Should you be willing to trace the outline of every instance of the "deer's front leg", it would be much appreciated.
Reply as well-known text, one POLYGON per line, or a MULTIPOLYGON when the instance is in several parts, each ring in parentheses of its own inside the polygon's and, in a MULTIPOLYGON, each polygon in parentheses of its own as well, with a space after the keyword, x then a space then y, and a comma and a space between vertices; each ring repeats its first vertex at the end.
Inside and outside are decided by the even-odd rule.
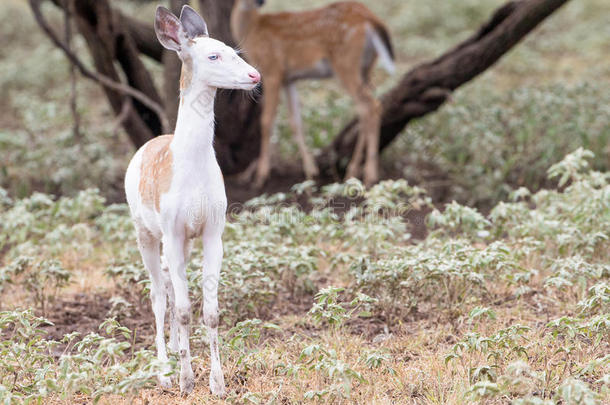
POLYGON ((175 314, 178 324, 178 344, 181 370, 180 373, 180 389, 182 394, 188 394, 194 389, 194 375, 191 365, 191 360, 189 344, 189 334, 191 315, 191 307, 188 292, 188 287, 186 275, 185 244, 187 243, 183 234, 175 232, 171 233, 166 233, 163 238, 163 249, 168 263, 170 279, 174 289, 175 305, 175 314))
POLYGON ((219 356, 218 337, 219 312, 218 303, 218 288, 223 252, 223 247, 221 238, 224 225, 224 220, 219 220, 220 224, 208 224, 204 232, 203 239, 204 256, 203 265, 203 317, 209 339, 210 349, 210 377, 209 379, 210 389, 213 394, 220 396, 224 396, 226 392, 223 373, 219 356))
POLYGON ((166 259, 163 254, 161 257, 163 279, 165 284, 165 290, 167 297, 167 306, 169 310, 170 336, 168 347, 172 352, 179 352, 178 339, 178 321, 176 317, 175 302, 175 295, 169 272, 169 267, 166 259))

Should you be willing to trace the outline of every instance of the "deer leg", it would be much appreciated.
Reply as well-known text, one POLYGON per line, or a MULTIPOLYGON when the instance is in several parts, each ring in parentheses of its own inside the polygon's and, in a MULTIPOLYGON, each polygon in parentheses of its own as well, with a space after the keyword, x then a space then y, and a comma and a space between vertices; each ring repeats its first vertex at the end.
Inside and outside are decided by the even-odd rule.
POLYGON ((164 321, 166 309, 166 302, 165 285, 161 268, 160 251, 160 241, 152 236, 149 232, 145 230, 137 229, 137 233, 138 247, 142 257, 144 265, 150 274, 151 282, 150 295, 155 321, 156 332, 155 341, 157 352, 157 357, 160 362, 167 364, 158 375, 159 385, 164 388, 171 388, 171 381, 167 374, 171 371, 169 366, 165 342, 164 329, 164 321))
MULTIPOLYGON (((365 124, 371 126, 368 128, 361 127, 357 143, 357 148, 360 147, 360 155, 363 151, 366 142, 366 154, 364 170, 364 184, 368 187, 372 185, 378 181, 378 162, 379 140, 379 134, 381 122, 381 103, 374 97, 374 93, 370 85, 372 69, 377 58, 375 54, 372 58, 363 60, 362 76, 364 93, 361 99, 367 101, 361 109, 364 110, 368 120, 365 124)), ((360 114, 361 118, 364 115, 360 114)))
POLYGON ((224 219, 222 223, 210 225, 204 230, 203 239, 204 256, 203 261, 203 317, 209 339, 210 349, 210 370, 209 385, 212 393, 219 396, 224 396, 226 392, 223 373, 219 356, 218 337, 219 312, 218 303, 218 287, 220 276, 221 265, 223 256, 222 233, 224 226, 224 219))
POLYGON ((373 92, 367 84, 370 78, 370 66, 366 53, 366 30, 354 33, 352 45, 343 54, 332 61, 333 69, 347 91, 351 96, 355 103, 360 122, 359 133, 352 157, 346 171, 346 179, 359 176, 361 170, 366 147, 366 158, 364 178, 365 185, 370 185, 377 180, 377 154, 372 152, 373 147, 378 146, 379 126, 379 105, 373 92))
POLYGON ((236 176, 238 182, 245 185, 251 182, 254 177, 258 167, 258 160, 260 159, 255 159, 249 164, 247 168, 236 176))
MULTIPOLYGON (((171 305, 172 305, 170 315, 170 349, 175 352, 179 352, 179 340, 178 335, 179 325, 178 320, 176 316, 175 297, 173 286, 171 284, 171 278, 169 278, 169 268, 167 268, 168 273, 167 274, 169 281, 169 287, 170 287, 168 295, 171 305)), ((184 257, 185 263, 188 263, 192 246, 191 240, 187 240, 184 245, 184 257)))
POLYGON ((362 126, 361 126, 356 142, 355 148, 349 163, 346 170, 345 180, 352 178, 356 178, 360 176, 361 170, 361 165, 363 157, 365 142, 364 132, 362 130, 362 126))
POLYGON ((302 158, 304 171, 307 179, 311 180, 320 173, 313 157, 309 151, 304 137, 302 121, 301 111, 296 84, 292 83, 285 87, 289 106, 290 118, 293 133, 302 158))
POLYGON ((175 315, 177 319, 178 327, 178 344, 181 370, 180 373, 180 389, 182 394, 188 394, 194 389, 194 374, 191 367, 191 360, 189 344, 189 333, 191 317, 191 307, 188 292, 188 286, 186 276, 186 269, 185 246, 186 242, 184 234, 177 232, 165 232, 163 239, 163 248, 169 269, 169 273, 174 292, 175 300, 175 315))
MULTIPOLYGON (((169 311, 170 333, 169 343, 168 346, 171 351, 175 352, 179 352, 178 333, 178 320, 176 316, 175 299, 175 295, 169 272, 169 267, 166 259, 164 255, 161 255, 161 261, 162 273, 165 285, 165 291, 167 296, 169 311)), ((184 253, 185 259, 187 263, 192 245, 189 240, 185 245, 184 253)))
POLYGON ((378 162, 379 132, 381 109, 380 103, 374 96, 372 90, 361 80, 351 92, 354 96, 357 112, 359 118, 360 124, 359 132, 354 151, 346 172, 346 179, 353 177, 357 177, 360 173, 361 166, 365 149, 366 147, 366 152, 364 168, 364 183, 368 188, 378 181, 378 162))
MULTIPOLYGON (((367 113, 365 121, 360 121, 364 123, 362 133, 364 133, 366 140, 366 157, 364 167, 364 183, 367 188, 373 185, 379 180, 379 145, 381 114, 381 103, 376 99, 371 90, 365 97, 367 113)), ((361 115, 361 120, 364 118, 361 115)))
POLYGON ((170 333, 169 344, 168 346, 170 350, 174 352, 178 352, 179 348, 178 339, 178 321, 176 316, 175 299, 175 295, 169 272, 169 268, 166 260, 164 256, 162 256, 162 274, 164 279, 165 291, 168 301, 169 313, 170 333))
MULTIPOLYGON (((375 137, 378 132, 378 122, 376 105, 377 101, 372 92, 365 83, 359 71, 347 70, 341 77, 344 85, 352 97, 355 103, 357 112, 360 122, 360 127, 353 154, 346 171, 345 179, 360 177, 364 155, 365 147, 367 148, 367 161, 369 160, 368 145, 371 143, 370 138, 375 137)), ((369 168, 369 173, 365 173, 365 185, 372 177, 376 177, 376 168, 371 169, 370 162, 367 167, 369 168)))
POLYGON ((262 187, 268 178, 270 173, 271 165, 271 137, 279 99, 279 92, 281 85, 281 81, 274 78, 266 78, 264 84, 263 109, 261 119, 261 147, 258 162, 255 183, 256 188, 262 187))

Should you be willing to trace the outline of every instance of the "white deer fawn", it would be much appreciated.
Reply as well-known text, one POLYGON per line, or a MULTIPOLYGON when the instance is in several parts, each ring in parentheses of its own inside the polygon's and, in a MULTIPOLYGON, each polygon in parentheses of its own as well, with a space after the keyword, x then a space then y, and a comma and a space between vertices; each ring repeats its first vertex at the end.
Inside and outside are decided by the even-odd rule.
POLYGON ((370 185, 378 180, 378 155, 381 106, 369 84, 372 69, 378 56, 389 74, 394 72, 394 55, 387 27, 367 8, 358 2, 340 2, 315 10, 300 12, 286 12, 274 14, 260 14, 258 8, 264 4, 264 0, 236 0, 231 17, 232 34, 244 49, 249 60, 255 64, 264 77, 263 111, 261 121, 262 137, 255 184, 260 187, 270 174, 270 139, 280 95, 280 89, 284 88, 288 99, 292 128, 300 153, 307 178, 313 178, 319 173, 315 161, 308 149, 304 137, 298 97, 295 82, 301 79, 322 79, 336 75, 345 89, 354 100, 360 121, 360 134, 352 157, 347 169, 346 178, 360 176, 365 145, 364 183, 370 185))
MULTIPOLYGON (((159 136, 142 146, 133 157, 126 172, 125 183, 126 195, 137 235, 138 246, 145 266, 150 274, 151 282, 150 292, 156 327, 156 346, 158 359, 164 362, 168 361, 164 331, 164 320, 168 299, 170 311, 170 349, 179 353, 180 363, 180 389, 183 394, 191 393, 194 383, 189 344, 189 333, 191 313, 186 273, 191 238, 203 238, 203 317, 210 343, 211 368, 209 382, 212 394, 225 395, 225 385, 219 356, 218 329, 219 318, 217 292, 223 252, 221 237, 224 229, 227 203, 223 178, 213 150, 214 126, 214 100, 217 88, 252 90, 260 82, 260 74, 222 42, 209 38, 205 21, 191 8, 185 5, 179 19, 163 6, 156 9, 155 29, 158 39, 165 48, 177 52, 183 63, 179 112, 174 135, 159 136)), ((167 367, 158 376, 161 387, 171 386, 167 367)))

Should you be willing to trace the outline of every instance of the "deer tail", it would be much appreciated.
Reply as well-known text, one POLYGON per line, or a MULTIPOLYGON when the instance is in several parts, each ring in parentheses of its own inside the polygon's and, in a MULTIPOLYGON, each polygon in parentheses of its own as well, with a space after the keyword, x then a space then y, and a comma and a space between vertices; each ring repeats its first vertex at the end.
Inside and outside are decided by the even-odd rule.
POLYGON ((379 58, 381 64, 388 73, 393 74, 395 73, 395 66, 394 62, 395 58, 395 54, 389 33, 385 26, 378 22, 373 22, 372 26, 367 27, 367 33, 380 59, 379 58))

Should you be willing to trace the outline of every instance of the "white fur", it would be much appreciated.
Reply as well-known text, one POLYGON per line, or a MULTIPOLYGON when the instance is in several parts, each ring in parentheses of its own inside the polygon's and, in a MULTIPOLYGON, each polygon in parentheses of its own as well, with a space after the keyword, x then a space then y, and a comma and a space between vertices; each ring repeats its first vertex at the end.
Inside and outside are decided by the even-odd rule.
POLYGON ((367 25, 366 30, 367 35, 371 41, 380 59, 380 63, 389 74, 394 74, 396 70, 394 62, 389 51, 387 47, 376 30, 369 25, 367 25))
MULTIPOLYGON (((156 346, 159 360, 167 362, 164 329, 164 319, 168 297, 170 306, 170 349, 178 351, 180 356, 180 389, 187 394, 193 389, 194 382, 189 345, 189 334, 191 310, 186 275, 186 268, 191 238, 202 237, 204 252, 203 266, 204 318, 210 340, 211 367, 210 388, 214 394, 225 395, 225 388, 218 348, 218 308, 217 291, 223 253, 221 237, 224 229, 227 203, 223 179, 213 148, 214 128, 214 99, 217 88, 252 90, 261 76, 231 49, 219 41, 206 37, 199 37, 183 43, 178 53, 182 60, 191 59, 193 71, 191 85, 182 92, 175 134, 170 146, 172 157, 172 176, 170 189, 161 196, 159 212, 143 203, 139 187, 144 146, 135 154, 128 167, 125 179, 126 194, 137 235, 139 248, 145 265, 151 275, 151 298, 156 324, 156 346), (212 54, 220 55, 217 61, 211 61, 208 57, 212 54), (160 250, 161 244, 163 248, 163 259, 160 250)), ((159 383, 166 388, 172 384, 165 375, 169 369, 159 376, 159 383)))

